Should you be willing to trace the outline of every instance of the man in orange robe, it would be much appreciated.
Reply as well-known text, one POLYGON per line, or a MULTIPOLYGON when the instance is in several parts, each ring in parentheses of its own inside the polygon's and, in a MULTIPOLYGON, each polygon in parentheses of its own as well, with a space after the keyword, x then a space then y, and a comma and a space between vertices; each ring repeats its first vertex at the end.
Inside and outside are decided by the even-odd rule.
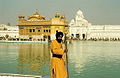
POLYGON ((62 40, 63 34, 62 32, 57 32, 56 35, 56 40, 53 40, 51 44, 51 50, 52 54, 51 63, 51 78, 67 78, 67 70, 65 65, 64 56, 63 56, 66 51, 67 53, 67 49, 64 50, 62 46, 62 42, 61 44, 62 40))

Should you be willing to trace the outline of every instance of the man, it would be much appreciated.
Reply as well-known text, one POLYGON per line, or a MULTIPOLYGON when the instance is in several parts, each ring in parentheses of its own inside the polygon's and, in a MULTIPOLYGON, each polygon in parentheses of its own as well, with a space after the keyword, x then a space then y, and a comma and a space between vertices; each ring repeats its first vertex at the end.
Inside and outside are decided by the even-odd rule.
POLYGON ((61 32, 57 32, 56 35, 56 40, 53 40, 51 44, 52 60, 51 58, 51 78, 67 78, 67 72, 64 60, 64 56, 63 56, 65 52, 66 54, 67 50, 67 49, 64 50, 62 46, 62 41, 63 33, 61 32))

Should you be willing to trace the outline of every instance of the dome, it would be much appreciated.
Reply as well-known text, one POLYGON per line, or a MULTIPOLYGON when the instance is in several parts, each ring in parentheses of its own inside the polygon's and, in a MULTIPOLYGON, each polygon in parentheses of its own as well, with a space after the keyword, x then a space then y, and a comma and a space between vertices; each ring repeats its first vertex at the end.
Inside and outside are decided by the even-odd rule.
POLYGON ((76 13, 75 18, 71 20, 72 21, 68 24, 71 26, 88 26, 92 24, 90 23, 85 19, 82 11, 80 10, 79 9, 76 13))
POLYGON ((65 19, 65 15, 61 15, 61 19, 65 19))
POLYGON ((60 13, 56 12, 55 17, 58 18, 60 17, 60 13))
POLYGON ((24 18, 26 16, 23 14, 19 14, 18 17, 20 18, 24 18))
POLYGON ((80 10, 78 10, 77 13, 77 15, 83 15, 83 12, 80 10))
POLYGON ((88 23, 88 21, 84 19, 82 20, 84 23, 88 23))
POLYGON ((75 24, 75 20, 73 18, 69 24, 71 26, 73 26, 75 24))
POLYGON ((80 18, 84 18, 83 12, 80 10, 78 10, 76 16, 78 16, 80 18))
POLYGON ((32 16, 36 17, 40 17, 40 14, 37 12, 32 15, 32 16))
POLYGON ((76 21, 73 19, 72 18, 71 23, 74 23, 76 21))
POLYGON ((37 19, 38 21, 43 20, 45 20, 45 17, 40 15, 38 12, 34 13, 33 15, 29 16, 28 17, 29 22, 30 20, 34 20, 35 18, 35 22, 37 19))

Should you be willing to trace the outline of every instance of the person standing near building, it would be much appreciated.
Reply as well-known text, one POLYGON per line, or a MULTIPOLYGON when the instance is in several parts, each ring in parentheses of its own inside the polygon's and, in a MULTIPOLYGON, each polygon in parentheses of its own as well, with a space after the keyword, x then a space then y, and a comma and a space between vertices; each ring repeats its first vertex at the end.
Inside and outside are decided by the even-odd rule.
POLYGON ((67 49, 63 49, 62 45, 62 41, 63 33, 61 32, 57 32, 56 35, 56 40, 53 40, 51 44, 51 51, 52 55, 51 62, 51 78, 67 78, 67 71, 64 59, 64 55, 63 57, 64 53, 68 52, 68 50, 67 49))

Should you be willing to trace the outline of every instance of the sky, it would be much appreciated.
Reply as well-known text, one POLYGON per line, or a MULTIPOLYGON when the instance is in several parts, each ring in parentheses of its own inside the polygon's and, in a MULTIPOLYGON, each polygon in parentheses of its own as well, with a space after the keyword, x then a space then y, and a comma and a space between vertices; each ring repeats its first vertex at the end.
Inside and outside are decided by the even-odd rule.
POLYGON ((10 23, 12 25, 17 25, 18 15, 20 14, 24 14, 26 17, 31 15, 36 12, 36 9, 38 9, 38 12, 42 15, 46 17, 48 19, 53 18, 56 12, 60 12, 61 14, 65 14, 68 21, 69 21, 75 17, 77 11, 80 10, 82 11, 85 17, 88 21, 94 25, 120 25, 120 0, 0 0, 0 24, 6 24, 10 23))

